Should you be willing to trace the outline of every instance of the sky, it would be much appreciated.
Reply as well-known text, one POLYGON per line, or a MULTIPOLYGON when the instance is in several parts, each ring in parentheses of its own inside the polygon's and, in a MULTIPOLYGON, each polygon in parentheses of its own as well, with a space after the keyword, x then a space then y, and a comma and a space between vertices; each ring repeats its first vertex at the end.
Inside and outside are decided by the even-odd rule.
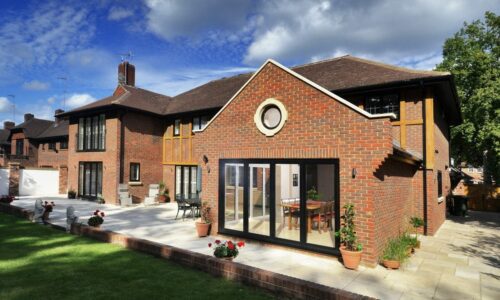
POLYGON ((287 67, 348 54, 415 69, 432 70, 442 59, 442 46, 446 38, 453 36, 466 22, 482 19, 487 10, 500 14, 500 0, 414 0, 410 1, 390 0, 313 1, 295 0, 164 0, 141 0, 33 1, 1 0, 0 6, 0 121, 13 120, 18 124, 22 122, 24 113, 32 113, 38 118, 53 119, 54 111, 59 108, 68 110, 110 95, 117 84, 117 66, 125 56, 136 66, 136 86, 167 95, 174 96, 209 81, 256 70, 267 58, 273 58, 287 67))

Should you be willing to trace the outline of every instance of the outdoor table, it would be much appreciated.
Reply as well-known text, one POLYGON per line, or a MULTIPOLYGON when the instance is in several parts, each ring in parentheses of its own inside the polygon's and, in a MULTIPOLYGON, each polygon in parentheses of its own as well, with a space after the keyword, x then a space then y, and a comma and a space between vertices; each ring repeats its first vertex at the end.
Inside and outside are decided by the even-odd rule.
MULTIPOLYGON (((307 232, 310 233, 312 232, 312 222, 313 212, 321 208, 321 201, 307 200, 306 204, 306 208, 308 216, 307 228, 307 232)), ((293 203, 289 204, 281 204, 282 206, 290 209, 290 213, 288 219, 288 227, 290 231, 292 228, 292 212, 295 211, 300 211, 300 203, 293 203)))

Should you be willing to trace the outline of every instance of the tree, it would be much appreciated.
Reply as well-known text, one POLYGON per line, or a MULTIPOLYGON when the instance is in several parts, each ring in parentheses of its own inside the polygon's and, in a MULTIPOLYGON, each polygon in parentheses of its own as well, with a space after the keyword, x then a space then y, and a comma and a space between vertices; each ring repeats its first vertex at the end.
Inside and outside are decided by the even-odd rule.
POLYGON ((439 71, 450 71, 454 76, 464 121, 461 125, 454 127, 451 132, 452 155, 458 163, 465 162, 475 165, 485 165, 485 181, 490 182, 492 177, 500 183, 500 67, 500 16, 486 11, 484 21, 477 20, 469 24, 465 24, 453 37, 446 40, 443 47, 443 62, 436 66, 439 71))

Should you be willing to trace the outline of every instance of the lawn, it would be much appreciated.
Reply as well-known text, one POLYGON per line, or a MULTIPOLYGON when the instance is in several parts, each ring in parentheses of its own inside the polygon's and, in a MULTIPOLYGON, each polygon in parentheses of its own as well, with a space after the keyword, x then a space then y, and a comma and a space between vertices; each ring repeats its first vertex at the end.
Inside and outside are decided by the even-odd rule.
POLYGON ((122 248, 118 246, 94 241, 86 238, 70 235, 48 227, 33 224, 6 214, 0 213, 0 299, 164 299, 270 299, 270 295, 259 290, 220 278, 214 278, 208 274, 181 266, 172 262, 122 248))

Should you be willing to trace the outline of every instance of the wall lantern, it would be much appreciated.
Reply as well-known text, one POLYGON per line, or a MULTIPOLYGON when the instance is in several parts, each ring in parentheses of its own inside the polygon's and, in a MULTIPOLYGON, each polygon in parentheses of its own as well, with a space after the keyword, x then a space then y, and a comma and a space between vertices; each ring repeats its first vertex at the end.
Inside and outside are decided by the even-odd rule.
POLYGON ((205 155, 203 155, 203 161, 206 165, 208 162, 209 161, 207 156, 205 155))

